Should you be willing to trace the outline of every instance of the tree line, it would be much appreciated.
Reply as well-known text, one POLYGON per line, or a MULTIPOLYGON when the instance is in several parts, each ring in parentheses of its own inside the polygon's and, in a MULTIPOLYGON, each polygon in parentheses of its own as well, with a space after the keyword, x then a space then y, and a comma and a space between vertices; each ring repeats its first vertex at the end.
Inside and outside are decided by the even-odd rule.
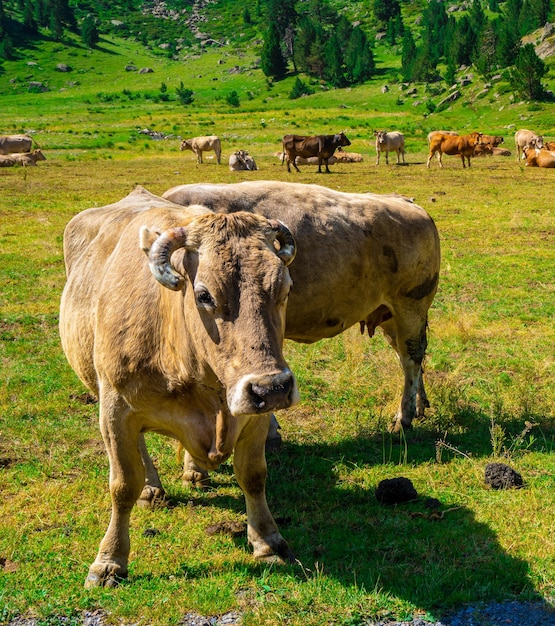
MULTIPOLYGON (((532 45, 521 46, 521 37, 544 25, 550 18, 552 0, 483 0, 472 0, 469 9, 457 18, 447 13, 446 3, 441 0, 429 0, 412 29, 406 26, 402 16, 402 0, 370 0, 367 4, 373 15, 375 27, 385 33, 385 42, 401 54, 401 78, 406 81, 429 82, 443 79, 452 85, 457 69, 463 65, 474 65, 478 72, 487 78, 507 68, 512 87, 524 98, 541 99, 545 93, 540 80, 548 73, 545 64, 538 58, 532 45)), ((338 15, 325 0, 266 0, 266 19, 269 25, 265 38, 261 61, 263 71, 267 76, 278 80, 284 77, 290 67, 339 87, 365 82, 375 75, 376 69, 371 47, 360 26, 352 26, 344 15, 338 15)), ((303 95, 302 81, 297 80, 295 86, 296 94, 303 95)))

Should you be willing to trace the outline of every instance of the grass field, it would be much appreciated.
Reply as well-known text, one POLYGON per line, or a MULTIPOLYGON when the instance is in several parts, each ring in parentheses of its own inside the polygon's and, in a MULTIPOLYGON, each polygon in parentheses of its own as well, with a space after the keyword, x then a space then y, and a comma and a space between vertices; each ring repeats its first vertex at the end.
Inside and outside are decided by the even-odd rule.
MULTIPOLYGON (((366 89, 330 92, 290 103, 282 86, 269 91, 258 81, 258 95, 235 111, 208 97, 192 109, 143 99, 102 102, 93 94, 145 88, 111 80, 84 93, 4 94, 0 122, 6 131, 34 129, 48 159, 35 168, 0 169, 0 366, 0 624, 21 615, 37 617, 40 624, 79 623, 83 612, 101 609, 113 623, 176 624, 190 611, 209 617, 237 610, 245 625, 358 625, 371 618, 420 616, 434 619, 463 604, 507 598, 538 599, 555 606, 554 484, 555 410, 555 275, 553 171, 527 168, 512 157, 475 159, 470 169, 463 169, 458 158, 444 157, 444 169, 426 168, 425 133, 434 126, 503 133, 508 148, 514 150, 511 125, 541 129, 548 138, 555 137, 555 123, 550 106, 508 102, 460 105, 441 115, 428 117, 417 107, 396 105, 397 93, 384 103, 377 82, 366 89), (312 345, 286 344, 286 355, 299 380, 302 402, 279 417, 285 444, 269 457, 268 501, 282 532, 300 559, 297 566, 269 566, 253 561, 244 534, 206 533, 211 525, 245 521, 244 502, 228 462, 212 477, 213 487, 202 493, 183 486, 173 446, 155 435, 148 440, 170 498, 167 506, 153 511, 135 510, 132 517, 130 577, 120 588, 85 591, 82 584, 109 519, 107 462, 97 424, 97 409, 65 361, 57 331, 59 299, 64 283, 62 237, 65 224, 81 209, 117 202, 138 184, 159 195, 176 184, 198 182, 235 182, 252 178, 316 183, 349 192, 401 193, 413 198, 435 218, 442 244, 440 288, 431 310, 426 377, 431 409, 412 431, 395 437, 386 430, 401 393, 401 369, 379 332, 371 341, 352 328, 337 338, 312 345), (315 166, 301 166, 302 174, 288 174, 275 157, 281 136, 292 129, 307 133, 346 130, 363 163, 332 166, 332 175, 317 175, 315 166), (250 149, 260 170, 233 174, 210 159, 198 166, 192 153, 180 153, 178 137, 212 133, 222 136, 225 161, 235 147, 250 149), (375 165, 371 129, 394 123, 407 134, 407 166, 375 165), (421 499, 395 508, 379 505, 373 492, 382 478, 410 477, 421 499), (507 462, 524 476, 525 489, 496 492, 484 486, 484 466, 493 459, 507 462), (175 135, 157 142, 137 132, 145 127, 175 135), (431 515, 424 503, 428 497, 440 500, 440 515, 431 515)), ((0 77, 0 89, 7 88, 9 72, 0 77)))

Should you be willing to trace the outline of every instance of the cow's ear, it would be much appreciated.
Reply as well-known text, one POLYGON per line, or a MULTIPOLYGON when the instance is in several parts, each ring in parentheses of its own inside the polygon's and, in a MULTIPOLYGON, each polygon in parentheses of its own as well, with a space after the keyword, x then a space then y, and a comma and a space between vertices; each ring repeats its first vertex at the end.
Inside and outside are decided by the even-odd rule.
POLYGON ((143 225, 140 230, 139 237, 139 243, 140 247, 145 253, 148 256, 153 243, 161 235, 161 231, 150 229, 145 225, 143 225))

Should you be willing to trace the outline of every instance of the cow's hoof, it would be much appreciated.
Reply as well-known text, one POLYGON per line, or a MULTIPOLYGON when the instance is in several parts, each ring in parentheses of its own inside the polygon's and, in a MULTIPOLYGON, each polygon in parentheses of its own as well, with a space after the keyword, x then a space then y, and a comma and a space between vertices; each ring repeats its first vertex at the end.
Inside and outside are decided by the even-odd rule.
POLYGON ((267 439, 265 443, 265 451, 268 453, 276 452, 280 450, 282 443, 282 436, 277 432, 276 435, 270 439, 267 439))
POLYGON ((208 472, 204 470, 199 469, 197 470, 184 470, 182 478, 184 483, 188 486, 193 487, 199 489, 206 489, 210 487, 210 478, 208 472))
POLYGON ((258 560, 267 563, 287 563, 291 564, 296 562, 297 560, 294 554, 289 547, 286 541, 279 535, 276 537, 271 537, 269 541, 249 542, 253 548, 253 556, 258 560))
POLYGON ((150 486, 145 486, 142 491, 140 496, 137 500, 136 503, 139 507, 144 508, 154 508, 161 505, 165 502, 165 492, 163 488, 154 487, 150 486))
POLYGON ((390 425, 388 429, 391 433, 396 434, 405 431, 411 430, 412 426, 411 422, 402 420, 395 418, 390 425))
POLYGON ((89 572, 84 584, 85 588, 90 589, 98 587, 111 588, 117 587, 121 582, 127 578, 127 571, 115 564, 109 565, 98 565, 94 564, 90 567, 89 572))

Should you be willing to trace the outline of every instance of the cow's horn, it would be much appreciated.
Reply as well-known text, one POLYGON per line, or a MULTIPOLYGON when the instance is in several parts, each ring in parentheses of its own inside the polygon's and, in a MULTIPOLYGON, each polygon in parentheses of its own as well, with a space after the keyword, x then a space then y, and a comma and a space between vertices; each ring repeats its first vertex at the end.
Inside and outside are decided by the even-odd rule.
POLYGON ((280 247, 277 251, 277 255, 284 263, 287 266, 293 261, 296 255, 297 248, 295 239, 289 229, 281 222, 277 220, 271 220, 272 227, 276 232, 276 238, 280 245, 280 247))
POLYGON ((171 255, 178 249, 185 246, 187 239, 187 230, 183 227, 176 227, 163 232, 153 243, 149 252, 149 266, 153 275, 160 284, 172 290, 177 291, 183 287, 184 281, 184 277, 175 271, 171 264, 171 255))

